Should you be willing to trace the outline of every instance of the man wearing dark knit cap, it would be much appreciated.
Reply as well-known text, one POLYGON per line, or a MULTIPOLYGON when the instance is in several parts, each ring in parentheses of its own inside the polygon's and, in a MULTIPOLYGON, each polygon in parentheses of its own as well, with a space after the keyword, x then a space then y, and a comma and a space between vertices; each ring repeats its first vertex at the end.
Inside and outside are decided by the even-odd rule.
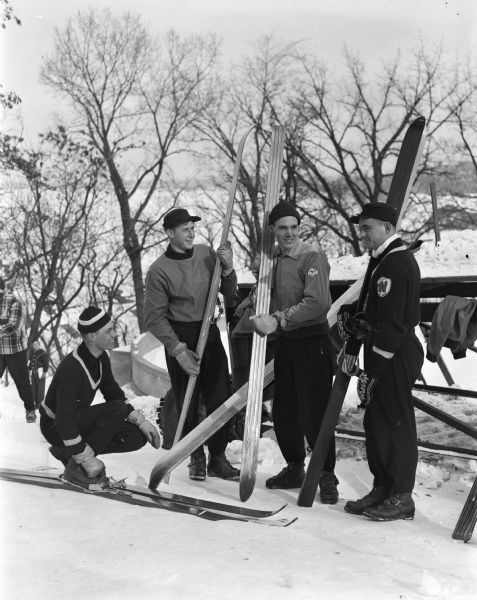
MULTIPOLYGON (((331 390, 332 374, 332 363, 327 316, 331 303, 329 284, 329 264, 322 250, 317 246, 301 241, 299 237, 300 214, 292 204, 281 201, 273 208, 269 217, 269 225, 277 243, 274 253, 272 288, 271 314, 257 316, 254 320, 256 331, 262 335, 277 334, 274 368, 275 374, 275 389, 273 403, 273 418, 277 441, 287 465, 276 475, 266 480, 266 487, 274 489, 300 488, 305 477, 304 462, 306 454, 304 437, 310 447, 314 446, 331 390)), ((336 459, 334 437, 328 451, 322 476, 320 480, 320 498, 323 503, 334 504, 338 501, 337 479, 334 473, 336 459)))
POLYGON ((125 395, 112 374, 110 360, 106 351, 114 348, 115 332, 110 315, 103 310, 90 305, 80 315, 77 327, 83 338, 82 343, 61 362, 53 377, 45 398, 40 407, 40 429, 46 440, 51 444, 50 453, 65 465, 64 478, 84 487, 101 481, 105 474, 105 464, 96 456, 101 454, 136 451, 148 441, 157 449, 160 445, 160 437, 156 428, 144 417, 143 413, 128 403, 125 395), (98 389, 102 394, 106 403, 92 404, 98 389))
MULTIPOLYGON (((190 375, 197 376, 197 381, 184 426, 184 434, 190 432, 199 423, 199 394, 201 394, 205 405, 206 413, 210 414, 231 396, 231 388, 227 358, 217 325, 211 323, 201 362, 195 351, 197 346, 217 256, 222 265, 220 290, 226 300, 234 298, 237 287, 237 280, 233 265, 233 254, 229 242, 219 247, 216 254, 210 246, 202 244, 194 245, 195 231, 194 225, 201 218, 191 214, 184 208, 176 208, 166 214, 163 225, 169 240, 169 244, 164 254, 151 265, 146 278, 145 313, 147 328, 164 346, 166 360, 179 415, 190 375)), ((189 466, 189 477, 194 480, 205 480, 207 474, 229 480, 238 480, 240 472, 230 464, 225 455, 228 438, 228 424, 209 438, 208 443, 209 459, 206 470, 206 459, 203 445, 193 452, 189 466)))

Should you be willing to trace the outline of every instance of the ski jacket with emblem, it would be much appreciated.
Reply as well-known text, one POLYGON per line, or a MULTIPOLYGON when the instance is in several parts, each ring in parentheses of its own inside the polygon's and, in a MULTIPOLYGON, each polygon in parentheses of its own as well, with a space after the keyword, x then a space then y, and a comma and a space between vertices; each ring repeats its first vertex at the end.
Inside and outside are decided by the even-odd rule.
POLYGON ((82 452, 85 446, 77 425, 77 411, 90 406, 93 402, 97 391, 100 390, 106 402, 112 401, 124 403, 125 407, 125 419, 134 408, 131 404, 126 404, 127 400, 125 394, 114 378, 108 354, 104 352, 98 357, 93 356, 83 342, 79 347, 65 357, 58 367, 53 377, 42 406, 47 416, 55 421, 55 425, 64 443, 73 455, 82 452))
POLYGON ((369 282, 364 309, 366 321, 371 326, 372 330, 366 338, 366 371, 373 373, 373 360, 380 361, 379 354, 389 354, 390 358, 398 351, 405 338, 414 331, 420 320, 420 272, 419 267, 412 253, 404 244, 401 239, 397 237, 384 251, 378 258, 371 258, 372 272, 369 282))
POLYGON ((307 335, 327 334, 329 330, 327 319, 327 313, 331 305, 331 297, 329 283, 330 266, 324 253, 320 248, 305 242, 298 240, 288 253, 283 253, 278 246, 273 250, 274 264, 272 284, 272 291, 271 312, 278 311, 280 315, 280 322, 286 325, 279 327, 276 334, 287 337, 306 333, 303 328, 307 328, 307 335))

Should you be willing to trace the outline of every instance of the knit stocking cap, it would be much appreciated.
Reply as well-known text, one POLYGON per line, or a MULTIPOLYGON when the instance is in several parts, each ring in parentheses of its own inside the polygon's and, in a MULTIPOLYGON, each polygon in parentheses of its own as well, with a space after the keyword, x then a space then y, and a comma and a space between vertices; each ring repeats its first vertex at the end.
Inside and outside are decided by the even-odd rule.
POLYGON ((111 316, 102 309, 92 306, 88 306, 81 314, 79 318, 77 327, 79 332, 84 334, 89 333, 93 333, 99 330, 111 320, 111 316))

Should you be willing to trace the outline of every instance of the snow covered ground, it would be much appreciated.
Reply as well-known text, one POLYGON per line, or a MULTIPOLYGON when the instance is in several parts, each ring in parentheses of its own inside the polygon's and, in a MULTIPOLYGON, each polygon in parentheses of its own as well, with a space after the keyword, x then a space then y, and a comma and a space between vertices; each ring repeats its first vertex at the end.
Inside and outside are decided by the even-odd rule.
MULTIPOLYGON (((340 502, 333 507, 317 503, 311 508, 296 507, 297 491, 265 490, 264 480, 283 466, 280 453, 273 439, 261 440, 260 461, 256 490, 247 505, 266 509, 288 503, 283 515, 299 519, 286 529, 228 521, 215 522, 162 510, 132 506, 88 495, 0 481, 2 573, 1 596, 9 600, 101 599, 232 600, 244 599, 303 600, 346 598, 371 600, 470 599, 477 595, 477 538, 466 544, 450 538, 477 470, 476 461, 461 458, 421 456, 414 495, 417 509, 414 521, 378 523, 343 512, 344 501, 367 493, 370 479, 360 443, 340 440, 336 473, 340 480, 340 502)), ((60 464, 51 457, 37 425, 27 424, 14 386, 0 386, 1 467, 25 469, 47 468, 48 473, 60 473, 60 464)), ((127 477, 130 484, 145 485, 159 452, 149 446, 135 453, 103 456, 109 475, 127 477)), ((204 484, 189 481, 185 462, 174 471, 166 489, 238 504, 238 484, 209 478, 204 484)), ((134 402, 152 417, 158 399, 140 396, 134 402)), ((477 403, 469 403, 455 414, 476 423, 477 403)), ((227 453, 232 462, 240 463, 241 442, 232 442, 227 453)), ((445 444, 444 427, 435 422, 436 436, 445 444)), ((347 401, 347 410, 354 410, 356 396, 352 390, 347 401)))

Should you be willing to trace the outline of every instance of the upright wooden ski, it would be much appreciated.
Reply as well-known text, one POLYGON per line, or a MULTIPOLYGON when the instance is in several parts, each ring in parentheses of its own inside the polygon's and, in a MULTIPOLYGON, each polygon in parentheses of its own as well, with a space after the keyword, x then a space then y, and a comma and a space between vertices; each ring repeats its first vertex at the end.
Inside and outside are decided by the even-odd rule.
MULTIPOLYGON (((333 385, 328 403, 308 466, 306 476, 298 497, 298 506, 309 507, 313 504, 326 457, 327 451, 336 427, 351 377, 338 369, 333 385)), ((396 208, 399 214, 398 225, 408 205, 410 192, 413 185, 425 142, 425 120, 422 116, 411 123, 405 135, 400 151, 388 196, 387 203, 396 208)), ((362 288, 359 295, 357 313, 361 310, 367 288, 367 282, 371 275, 369 265, 362 283, 362 288)), ((353 339, 346 343, 346 353, 357 355, 360 349, 361 343, 353 339)))
MULTIPOLYGON (((222 269, 220 261, 218 258, 216 260, 205 309, 197 346, 195 351, 198 356, 202 358, 209 332, 211 322, 214 315, 221 276, 222 269)), ((228 238, 232 216, 241 163, 245 142, 248 136, 254 127, 252 125, 246 132, 240 140, 235 163, 232 180, 229 190, 229 197, 220 244, 225 244, 228 238)), ((189 378, 176 431, 173 442, 173 447, 180 440, 187 415, 196 384, 197 376, 189 376, 189 378)), ((168 483, 169 477, 167 476, 164 482, 168 483)))
MULTIPOLYGON (((253 332, 252 347, 247 403, 242 450, 242 459, 240 481, 240 499, 245 502, 252 494, 255 484, 261 424, 263 386, 267 337, 253 332)), ((255 311, 257 315, 262 314, 268 314, 270 305, 272 271, 273 273, 273 237, 268 226, 269 215, 272 209, 278 202, 281 178, 282 160, 285 138, 284 128, 275 125, 272 130, 270 159, 262 231, 261 252, 261 258, 257 288, 255 311)))

